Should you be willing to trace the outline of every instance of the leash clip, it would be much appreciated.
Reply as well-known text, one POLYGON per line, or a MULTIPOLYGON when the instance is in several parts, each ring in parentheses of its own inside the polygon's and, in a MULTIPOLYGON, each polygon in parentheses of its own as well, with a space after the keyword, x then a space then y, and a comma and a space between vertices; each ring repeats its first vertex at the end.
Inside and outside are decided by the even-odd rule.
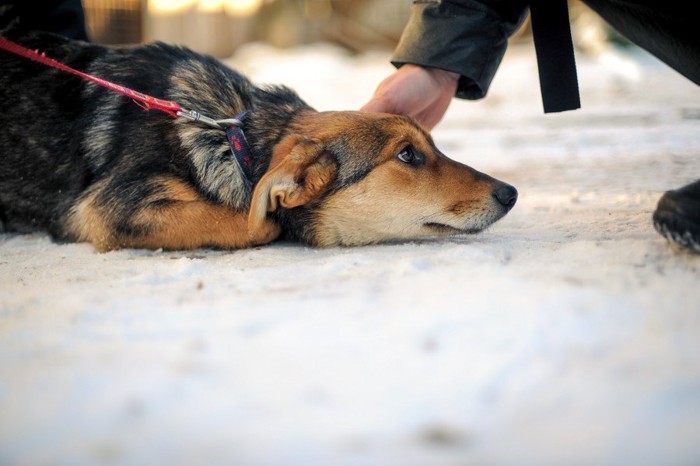
POLYGON ((182 109, 176 112, 176 116, 185 118, 193 122, 200 122, 217 129, 226 130, 226 128, 233 126, 239 126, 243 124, 240 118, 232 118, 217 120, 213 119, 193 110, 182 109))
POLYGON ((217 122, 217 121, 211 118, 201 114, 193 110, 182 109, 176 112, 176 116, 185 118, 193 122, 200 122, 212 127, 219 129, 226 129, 217 122))

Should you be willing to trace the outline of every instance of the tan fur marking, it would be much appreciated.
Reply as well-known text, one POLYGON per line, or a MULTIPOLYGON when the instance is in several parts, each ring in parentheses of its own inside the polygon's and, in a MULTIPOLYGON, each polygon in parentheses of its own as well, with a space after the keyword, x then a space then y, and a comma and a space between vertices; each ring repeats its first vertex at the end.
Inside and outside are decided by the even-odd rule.
POLYGON ((192 249, 202 247, 239 248, 268 243, 280 235, 280 228, 272 221, 263 219, 254 233, 249 235, 246 212, 237 212, 228 207, 210 203, 184 182, 176 179, 163 178, 155 181, 163 186, 163 191, 152 201, 165 200, 165 203, 155 203, 143 209, 132 221, 135 225, 141 225, 147 233, 139 236, 115 236, 109 226, 108 214, 95 207, 96 191, 87 196, 72 210, 69 222, 71 230, 78 240, 91 242, 100 252, 127 247, 137 248, 192 249))
MULTIPOLYGON (((75 237, 77 241, 86 241, 92 243, 99 251, 104 252, 112 249, 113 237, 102 212, 95 205, 95 199, 100 189, 96 189, 91 191, 88 195, 82 198, 71 210, 67 223, 68 231, 75 237)), ((99 183, 95 188, 99 188, 99 183)))
POLYGON ((266 221, 250 236, 248 231, 246 212, 237 212, 228 207, 210 203, 184 182, 174 179, 162 180, 169 203, 144 209, 135 220, 138 224, 144 224, 151 232, 144 236, 119 239, 119 247, 159 248, 172 249, 191 249, 208 246, 227 248, 242 248, 267 243, 278 237, 280 233, 279 227, 274 222, 266 221))

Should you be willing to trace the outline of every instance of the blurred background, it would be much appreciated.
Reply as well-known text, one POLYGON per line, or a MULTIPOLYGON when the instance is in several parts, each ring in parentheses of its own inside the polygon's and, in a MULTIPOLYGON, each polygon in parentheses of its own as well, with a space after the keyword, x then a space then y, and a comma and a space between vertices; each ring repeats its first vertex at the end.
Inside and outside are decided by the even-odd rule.
MULTIPOLYGON (((262 42, 275 47, 285 48, 317 42, 334 43, 355 53, 371 50, 392 50, 396 44, 410 13, 411 0, 82 0, 86 11, 89 32, 93 41, 107 44, 136 43, 158 40, 185 45, 197 51, 223 58, 231 56, 238 46, 251 42, 262 42)), ((580 52, 594 52, 609 40, 620 40, 598 17, 577 0, 570 0, 570 12, 575 43, 580 52)), ((527 21, 517 34, 513 36, 512 41, 527 41, 531 38, 527 21)))

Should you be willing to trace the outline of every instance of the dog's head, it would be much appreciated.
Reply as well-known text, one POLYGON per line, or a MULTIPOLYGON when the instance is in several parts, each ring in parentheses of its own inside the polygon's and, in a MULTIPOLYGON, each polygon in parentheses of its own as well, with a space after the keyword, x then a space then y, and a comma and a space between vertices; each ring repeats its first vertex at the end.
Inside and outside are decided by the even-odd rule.
POLYGON ((410 239, 434 235, 448 235, 477 232, 487 227, 505 215, 516 202, 517 192, 514 188, 446 157, 435 146, 429 134, 408 118, 394 115, 353 112, 309 112, 298 116, 290 127, 288 132, 275 147, 269 169, 256 186, 253 194, 249 219, 249 229, 254 232, 270 212, 277 212, 277 217, 291 236, 316 246, 355 245, 371 244, 394 239, 410 239))

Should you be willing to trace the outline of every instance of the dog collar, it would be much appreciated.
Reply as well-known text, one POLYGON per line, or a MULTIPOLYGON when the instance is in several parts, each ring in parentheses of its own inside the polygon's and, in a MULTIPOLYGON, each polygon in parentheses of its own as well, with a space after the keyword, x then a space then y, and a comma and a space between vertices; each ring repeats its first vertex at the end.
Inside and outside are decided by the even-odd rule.
POLYGON ((243 112, 238 114, 231 120, 236 122, 226 126, 226 133, 228 142, 233 156, 240 168, 246 178, 250 181, 252 177, 253 162, 251 152, 241 126, 247 112, 243 112))

